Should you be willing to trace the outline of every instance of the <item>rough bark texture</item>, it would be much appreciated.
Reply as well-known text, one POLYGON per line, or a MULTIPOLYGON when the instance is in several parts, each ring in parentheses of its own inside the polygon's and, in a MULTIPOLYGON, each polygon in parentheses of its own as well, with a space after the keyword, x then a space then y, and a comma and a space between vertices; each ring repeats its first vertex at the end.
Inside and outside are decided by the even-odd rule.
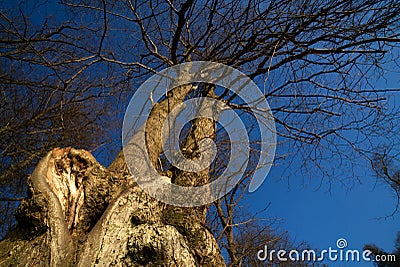
MULTIPOLYGON (((129 172, 122 151, 108 168, 103 168, 91 154, 83 150, 66 149, 55 149, 42 159, 31 176, 29 197, 21 202, 16 215, 19 224, 0 243, 0 266, 182 266, 225 266, 224 262, 215 239, 205 225, 206 207, 188 208, 180 208, 164 204, 146 194, 135 182, 135 175, 140 175, 140 171, 132 176, 129 172)), ((173 89, 164 100, 154 106, 146 125, 146 129, 133 137, 131 142, 146 142, 151 164, 157 165, 159 156, 162 151, 161 138, 162 123, 170 111, 184 100, 186 95, 194 89, 188 85, 173 89)), ((188 158, 196 158, 199 140, 215 135, 214 122, 208 119, 196 119, 184 145, 188 158)), ((205 170, 198 173, 189 173, 175 169, 167 170, 170 180, 182 186, 197 186, 207 183, 209 179, 209 171, 205 170)), ((141 166, 140 170, 146 172, 146 166, 142 166, 141 150, 134 150, 138 158, 133 164, 141 166)))
POLYGON ((127 173, 110 171, 102 166, 86 151, 67 148, 53 150, 39 163, 30 179, 30 196, 21 203, 17 213, 18 225, 0 244, 0 266, 7 266, 186 266, 220 266, 224 263, 214 238, 207 228, 199 221, 193 221, 149 196, 139 188, 127 173))

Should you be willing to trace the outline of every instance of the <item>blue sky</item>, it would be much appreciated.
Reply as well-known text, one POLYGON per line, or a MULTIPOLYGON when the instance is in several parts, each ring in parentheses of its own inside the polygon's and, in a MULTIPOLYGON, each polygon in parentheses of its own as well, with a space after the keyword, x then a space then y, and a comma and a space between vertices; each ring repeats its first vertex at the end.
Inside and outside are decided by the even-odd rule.
MULTIPOLYGON (((331 247, 336 249, 336 240, 344 237, 348 243, 348 249, 356 249, 362 251, 363 246, 368 243, 373 243, 388 252, 393 251, 396 234, 400 229, 400 213, 398 212, 391 216, 397 203, 394 193, 387 185, 377 180, 373 173, 370 165, 366 162, 355 168, 354 175, 359 176, 360 182, 354 183, 351 187, 343 185, 339 181, 341 177, 328 183, 326 179, 321 183, 322 177, 303 177, 300 171, 292 171, 301 167, 301 162, 293 162, 291 175, 283 174, 283 166, 278 165, 273 167, 261 187, 255 192, 249 195, 248 201, 252 204, 252 208, 256 211, 268 206, 266 213, 267 217, 282 219, 279 230, 288 231, 291 238, 298 243, 306 241, 314 248, 321 250, 331 247)), ((385 75, 386 80, 382 79, 375 84, 375 88, 396 88, 400 79, 400 75, 390 72, 385 75)), ((331 266, 373 266, 372 263, 360 262, 326 262, 331 266)), ((389 99, 389 105, 396 107, 400 104, 399 92, 395 92, 389 99)))
MULTIPOLYGON (((290 187, 286 180, 279 179, 280 175, 279 168, 274 166, 263 185, 255 192, 250 195, 248 201, 252 202, 255 210, 268 205, 267 213, 268 217, 284 219, 280 230, 284 231, 288 230, 291 238, 297 242, 306 241, 313 247, 321 250, 330 247, 335 248, 337 239, 344 238, 348 241, 348 249, 357 249, 361 250, 366 243, 374 243, 388 251, 392 251, 395 237, 400 225, 400 214, 388 217, 392 212, 396 202, 391 191, 385 185, 375 185, 375 178, 371 175, 361 184, 356 186, 352 189, 348 190, 340 185, 334 184, 328 189, 326 185, 316 190, 320 182, 304 185, 301 177, 290 177, 290 187)), ((366 263, 347 263, 341 266, 366 266, 366 263)), ((340 266, 340 263, 329 263, 329 266, 340 266)))

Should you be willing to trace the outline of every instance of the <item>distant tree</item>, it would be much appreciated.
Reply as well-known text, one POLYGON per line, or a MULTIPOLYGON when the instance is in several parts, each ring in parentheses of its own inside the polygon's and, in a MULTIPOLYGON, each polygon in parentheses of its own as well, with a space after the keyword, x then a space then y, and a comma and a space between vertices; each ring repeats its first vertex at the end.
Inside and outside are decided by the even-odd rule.
POLYGON ((378 178, 391 188, 397 198, 397 203, 394 210, 393 214, 397 212, 400 202, 400 168, 398 165, 399 160, 396 155, 393 155, 393 153, 390 153, 390 150, 384 150, 380 152, 375 152, 373 158, 372 156, 371 162, 372 168, 378 178))
POLYGON ((364 246, 365 251, 366 249, 370 250, 373 254, 373 255, 375 259, 378 254, 380 258, 382 255, 388 259, 388 255, 393 255, 395 256, 395 260, 377 261, 373 262, 374 266, 381 267, 395 267, 399 266, 400 260, 400 231, 399 231, 396 238, 395 243, 395 249, 392 253, 386 252, 374 244, 368 244, 364 246))

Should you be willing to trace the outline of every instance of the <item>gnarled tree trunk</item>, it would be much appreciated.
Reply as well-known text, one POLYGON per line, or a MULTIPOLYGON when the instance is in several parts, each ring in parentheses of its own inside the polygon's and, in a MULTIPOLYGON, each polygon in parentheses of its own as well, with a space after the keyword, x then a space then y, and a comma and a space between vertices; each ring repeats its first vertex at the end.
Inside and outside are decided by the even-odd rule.
POLYGON ((55 149, 42 159, 31 176, 30 196, 22 201, 17 213, 18 225, 0 244, 0 266, 108 266, 112 265, 157 266, 218 266, 225 265, 214 237, 200 220, 192 220, 190 215, 185 216, 180 209, 163 204, 149 196, 137 186, 128 173, 123 171, 117 172, 104 168, 87 151, 67 148, 63 149, 55 149))
MULTIPOLYGON (((151 197, 136 184, 135 177, 129 173, 122 151, 108 168, 102 167, 88 151, 69 148, 57 149, 50 152, 40 162, 31 176, 29 197, 21 202, 16 215, 19 224, 0 243, 0 266, 184 266, 225 266, 224 262, 215 239, 204 223, 206 207, 184 208, 167 205, 151 197)), ((191 86, 184 86, 177 89, 154 107, 148 121, 146 136, 151 161, 155 165, 161 151, 160 126, 170 110, 183 101, 188 92, 192 90, 191 86)), ((201 119, 193 123, 200 127, 193 127, 184 145, 194 150, 199 139, 214 135, 213 122, 201 119)), ((194 175, 176 170, 168 172, 169 178, 178 184, 186 186, 200 185, 208 182, 208 174, 207 170, 194 175)), ((139 141, 144 142, 144 136, 139 141)))

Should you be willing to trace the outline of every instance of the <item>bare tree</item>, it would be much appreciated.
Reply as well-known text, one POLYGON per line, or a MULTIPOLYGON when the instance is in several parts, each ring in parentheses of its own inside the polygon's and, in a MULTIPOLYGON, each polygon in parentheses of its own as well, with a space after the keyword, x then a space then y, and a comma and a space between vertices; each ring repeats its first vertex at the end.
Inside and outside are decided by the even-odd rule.
MULTIPOLYGON (((94 105, 104 91, 129 87, 135 88, 151 74, 180 63, 200 60, 218 62, 239 69, 263 87, 263 95, 269 102, 273 110, 281 147, 294 152, 278 154, 277 159, 302 157, 323 174, 333 175, 322 166, 329 160, 351 165, 361 157, 368 158, 373 150, 372 135, 387 127, 397 112, 385 109, 387 89, 377 89, 370 86, 371 79, 379 76, 385 63, 398 57, 400 4, 395 1, 308 1, 174 1, 62 1, 63 15, 54 19, 52 27, 45 25, 40 32, 29 33, 24 11, 21 21, 2 11, 2 57, 9 67, 14 62, 25 62, 36 67, 31 70, 32 77, 19 84, 18 79, 5 76, 6 81, 18 81, 11 84, 25 88, 53 88, 56 97, 50 101, 60 108, 66 102, 69 108, 53 111, 62 123, 67 113, 75 120, 73 107, 94 97, 94 105)), ((115 264, 126 263, 142 265, 224 265, 215 240, 204 224, 209 207, 180 208, 163 204, 145 195, 131 179, 122 151, 106 170, 83 150, 61 149, 49 153, 39 164, 32 176, 31 197, 23 201, 17 213, 20 226, 0 244, 7 253, 1 256, 1 262, 8 263, 25 254, 26 265, 30 261, 44 261, 48 264, 115 264), (11 240, 22 235, 20 244, 16 248, 11 240), (145 237, 155 240, 150 245, 145 237), (178 249, 171 244, 181 244, 178 249)), ((145 139, 151 163, 175 184, 186 186, 198 186, 208 183, 219 170, 212 166, 198 173, 190 173, 162 163, 161 128, 170 111, 189 98, 207 96, 223 102, 238 111, 251 128, 253 113, 231 91, 204 84, 188 84, 176 88, 156 101, 146 125, 145 139)), ((253 172, 250 164, 239 184, 212 209, 222 225, 213 235, 222 237, 230 266, 238 266, 246 262, 245 247, 238 248, 243 227, 254 220, 235 216, 253 172)), ((200 140, 212 137, 218 144, 218 128, 213 120, 197 119, 190 123, 190 128, 181 145, 186 157, 192 159, 198 157, 200 140)), ((252 141, 252 160, 257 160, 259 136, 256 129, 252 141)), ((47 123, 41 129, 49 129, 47 123)))
POLYGON ((398 156, 396 153, 392 153, 397 149, 394 145, 391 149, 385 149, 381 148, 376 151, 372 157, 371 162, 372 168, 376 175, 379 180, 382 181, 391 188, 397 198, 397 202, 394 210, 392 214, 393 216, 397 212, 400 200, 400 171, 398 165, 398 156))

